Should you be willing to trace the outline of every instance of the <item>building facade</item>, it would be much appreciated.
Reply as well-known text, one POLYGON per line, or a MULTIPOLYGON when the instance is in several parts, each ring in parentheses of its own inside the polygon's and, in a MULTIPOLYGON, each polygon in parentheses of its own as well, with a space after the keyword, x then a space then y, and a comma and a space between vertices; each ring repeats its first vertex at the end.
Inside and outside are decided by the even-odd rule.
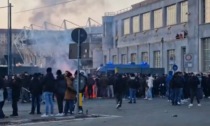
POLYGON ((103 51, 104 64, 111 62, 119 64, 126 64, 130 62, 140 63, 143 62, 148 62, 152 68, 165 68, 165 72, 171 70, 173 65, 176 64, 179 71, 192 72, 208 72, 210 69, 210 0, 146 0, 131 6, 133 7, 125 12, 111 13, 106 13, 103 19, 103 41, 102 45, 103 51))

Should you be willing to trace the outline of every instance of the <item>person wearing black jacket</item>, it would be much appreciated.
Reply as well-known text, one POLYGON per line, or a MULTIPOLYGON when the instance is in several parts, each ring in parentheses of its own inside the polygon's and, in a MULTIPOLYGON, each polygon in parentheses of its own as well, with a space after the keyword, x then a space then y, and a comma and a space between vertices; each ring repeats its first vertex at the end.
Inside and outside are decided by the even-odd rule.
POLYGON ((15 76, 13 76, 11 84, 12 92, 12 105, 13 111, 12 115, 9 116, 18 116, 18 107, 17 103, 18 103, 20 97, 21 85, 21 81, 19 77, 15 76))
POLYGON ((133 103, 136 103, 136 94, 138 87, 138 83, 136 79, 134 74, 131 74, 129 79, 128 82, 129 91, 130 97, 130 101, 127 103, 132 103, 133 100, 133 103))
POLYGON ((32 95, 32 105, 30 114, 34 114, 35 110, 36 106, 37 108, 37 114, 41 114, 40 109, 40 103, 42 91, 42 86, 39 79, 39 75, 38 74, 34 74, 33 79, 32 78, 31 82, 29 86, 29 89, 32 95))
POLYGON ((190 103, 188 107, 192 107, 193 105, 193 101, 195 96, 196 97, 198 105, 199 106, 201 106, 199 97, 198 96, 198 88, 201 88, 201 83, 202 79, 200 75, 198 75, 198 78, 195 74, 191 74, 193 75, 189 78, 189 82, 190 86, 189 84, 190 92, 190 103))
POLYGON ((62 71, 61 70, 57 70, 56 74, 57 74, 55 87, 56 91, 55 92, 57 100, 58 109, 59 113, 58 112, 57 116, 61 116, 65 115, 63 113, 63 104, 65 93, 67 87, 66 85, 66 81, 64 75, 62 75, 62 71))
POLYGON ((7 91, 4 84, 3 78, 0 77, 0 119, 5 118, 6 117, 3 111, 3 107, 6 99, 7 99, 7 91))
POLYGON ((44 114, 40 117, 47 117, 50 116, 48 115, 53 116, 54 111, 52 110, 54 110, 53 95, 53 94, 55 90, 55 81, 54 77, 52 73, 52 68, 47 68, 47 72, 46 76, 43 78, 42 87, 43 85, 43 90, 45 101, 45 114, 44 114), (50 112, 49 110, 50 108, 50 112))
POLYGON ((119 109, 122 105, 122 101, 123 95, 125 91, 126 86, 126 82, 123 80, 122 75, 118 74, 120 75, 115 75, 117 76, 115 81, 114 84, 114 90, 116 98, 117 104, 116 108, 119 109))

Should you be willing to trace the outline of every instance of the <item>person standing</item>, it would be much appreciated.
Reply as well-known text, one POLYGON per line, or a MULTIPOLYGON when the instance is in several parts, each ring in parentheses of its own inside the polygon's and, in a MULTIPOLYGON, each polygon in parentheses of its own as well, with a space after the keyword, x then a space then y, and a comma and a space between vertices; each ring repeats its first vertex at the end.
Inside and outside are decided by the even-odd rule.
POLYGON ((64 96, 65 102, 65 106, 64 113, 66 117, 67 115, 69 110, 70 110, 70 114, 72 115, 74 110, 74 103, 76 96, 77 93, 75 89, 74 88, 73 83, 73 79, 72 74, 68 71, 66 71, 65 76, 67 87, 65 91, 65 98, 64 96))
POLYGON ((38 74, 34 74, 30 84, 29 87, 29 89, 32 95, 32 101, 31 106, 32 104, 31 111, 29 114, 34 114, 35 112, 36 106, 37 108, 37 114, 41 114, 40 109, 40 105, 42 90, 42 86, 39 79, 39 75, 38 74))
POLYGON ((195 96, 196 97, 198 106, 201 106, 200 102, 200 98, 198 96, 198 89, 201 88, 201 80, 202 82, 201 78, 202 79, 200 75, 198 75, 198 77, 194 74, 193 73, 189 80, 189 85, 190 83, 189 87, 190 85, 190 104, 188 106, 189 108, 193 106, 193 101, 195 96))
POLYGON ((21 85, 21 81, 19 77, 15 76, 13 76, 11 84, 12 92, 12 105, 13 111, 12 115, 9 116, 18 116, 18 105, 17 105, 20 98, 21 85))
POLYGON ((54 110, 53 95, 53 94, 55 90, 55 81, 54 77, 52 73, 52 68, 47 68, 47 72, 46 70, 47 73, 45 77, 44 76, 43 81, 42 83, 44 96, 45 102, 45 114, 44 114, 40 117, 44 117, 53 116, 54 111, 52 110, 54 110))
POLYGON ((147 80, 146 79, 147 85, 146 95, 145 99, 152 100, 153 96, 152 93, 153 83, 154 79, 150 73, 149 76, 147 80))
POLYGON ((133 103, 131 102, 136 103, 136 94, 138 87, 138 83, 136 79, 134 74, 131 74, 129 80, 128 81, 129 91, 130 97, 130 101, 127 103, 133 103))
POLYGON ((0 119, 5 118, 6 117, 3 111, 3 107, 6 99, 7 99, 7 91, 5 87, 3 79, 0 77, 0 119))
POLYGON ((88 95, 89 99, 91 99, 93 95, 93 86, 95 83, 95 82, 91 75, 88 75, 87 84, 88 91, 88 95))
POLYGON ((56 91, 55 92, 57 100, 58 109, 59 113, 55 116, 62 116, 64 115, 63 110, 63 105, 64 97, 66 89, 66 82, 65 78, 62 74, 62 71, 60 70, 59 69, 56 73, 57 75, 55 87, 56 91))

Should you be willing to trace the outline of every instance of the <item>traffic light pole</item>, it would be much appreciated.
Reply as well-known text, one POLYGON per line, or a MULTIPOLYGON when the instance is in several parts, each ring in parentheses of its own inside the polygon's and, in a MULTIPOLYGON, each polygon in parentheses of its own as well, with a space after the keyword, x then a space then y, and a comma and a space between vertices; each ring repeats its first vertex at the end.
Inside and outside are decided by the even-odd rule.
POLYGON ((77 57, 78 61, 77 66, 77 103, 76 112, 79 113, 80 99, 80 90, 79 92, 80 86, 80 60, 81 56, 80 51, 81 53, 80 49, 81 49, 80 34, 80 30, 78 30, 78 36, 77 51, 77 57))

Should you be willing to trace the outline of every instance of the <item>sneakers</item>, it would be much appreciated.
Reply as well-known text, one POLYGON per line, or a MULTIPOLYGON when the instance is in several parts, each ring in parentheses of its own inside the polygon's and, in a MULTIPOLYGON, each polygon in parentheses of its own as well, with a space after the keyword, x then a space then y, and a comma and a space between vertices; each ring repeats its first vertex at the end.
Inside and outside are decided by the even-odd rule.
POLYGON ((54 116, 56 116, 61 117, 59 116, 64 116, 64 114, 63 113, 59 113, 54 116))
POLYGON ((194 106, 192 105, 194 104, 189 104, 188 106, 189 108, 194 106))
POLYGON ((119 109, 120 108, 120 104, 117 104, 116 109, 119 109))
POLYGON ((40 116, 44 118, 46 117, 50 117, 48 115, 44 114, 40 116))
POLYGON ((79 114, 83 114, 83 111, 81 110, 79 110, 79 114))
POLYGON ((201 104, 197 104, 198 107, 201 107, 201 104))

